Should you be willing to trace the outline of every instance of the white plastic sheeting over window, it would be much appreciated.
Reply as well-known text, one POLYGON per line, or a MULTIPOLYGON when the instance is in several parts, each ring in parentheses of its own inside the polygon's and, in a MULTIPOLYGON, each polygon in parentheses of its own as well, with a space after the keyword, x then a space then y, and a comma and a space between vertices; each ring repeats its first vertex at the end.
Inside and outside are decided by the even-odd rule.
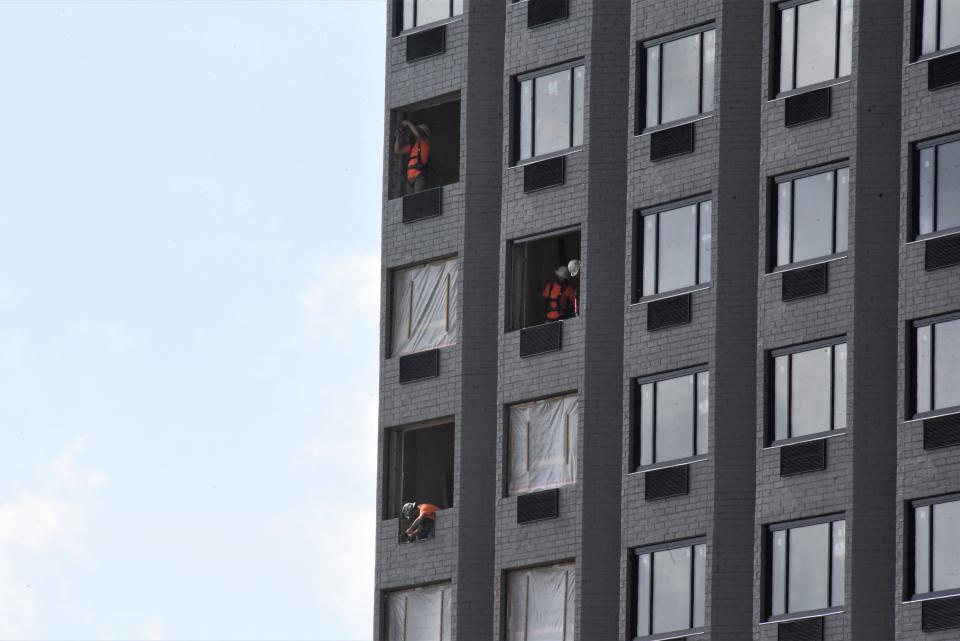
POLYGON ((578 395, 570 395, 511 406, 509 412, 509 469, 508 494, 514 495, 571 484, 576 481, 576 451, 578 420, 578 395))
POLYGON ((576 576, 574 563, 514 571, 508 574, 507 629, 506 641, 573 641, 575 637, 575 612, 576 576))
POLYGON ((387 601, 387 641, 452 641, 451 624, 452 585, 445 583, 389 593, 387 601))
POLYGON ((433 262, 394 272, 393 286, 392 356, 399 356, 448 346, 456 344, 459 333, 459 265, 456 257, 445 260, 433 262))

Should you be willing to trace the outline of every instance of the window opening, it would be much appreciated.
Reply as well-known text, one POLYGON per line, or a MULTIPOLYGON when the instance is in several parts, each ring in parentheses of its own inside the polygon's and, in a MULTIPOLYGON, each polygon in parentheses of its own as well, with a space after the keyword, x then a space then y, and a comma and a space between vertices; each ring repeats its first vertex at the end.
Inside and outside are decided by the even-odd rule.
POLYGON ((929 501, 914 502, 913 513, 913 596, 919 596, 960 590, 960 547, 956 546, 960 538, 960 500, 955 496, 929 501))
POLYGON ((398 33, 458 16, 463 14, 463 0, 396 0, 396 9, 398 13, 398 33))
POLYGON ((459 334, 459 264, 456 257, 395 271, 393 277, 393 296, 392 353, 394 357, 455 345, 459 334))
POLYGON ((953 136, 948 139, 941 139, 919 145, 917 152, 917 230, 920 235, 960 228, 960 138, 953 136))
POLYGON ((636 636, 640 638, 672 632, 692 631, 704 627, 706 556, 706 544, 699 543, 692 545, 682 545, 658 546, 636 550, 637 559, 635 592, 636 636))
POLYGON ((447 583, 387 593, 386 601, 387 633, 387 641, 452 641, 451 612, 453 587, 447 583))
POLYGON ((509 413, 508 452, 509 456, 508 481, 508 494, 512 496, 576 483, 577 459, 577 439, 579 419, 578 395, 569 395, 510 406, 509 413))
POLYGON ((573 562, 546 567, 541 567, 512 571, 507 574, 507 596, 506 641, 573 641, 575 632, 576 572, 573 562))
POLYGON ((417 540, 432 537, 438 511, 454 506, 454 425, 443 424, 397 430, 388 430, 385 435, 386 459, 384 519, 400 518, 401 541, 417 540), (414 523, 420 515, 424 516, 418 523, 414 523))
POLYGON ((853 0, 814 0, 797 4, 787 3, 779 9, 779 24, 778 31, 780 52, 779 69, 779 92, 786 92, 851 75, 852 43, 853 0))
POLYGON ((517 158, 521 161, 583 145, 584 64, 573 65, 566 65, 532 73, 518 77, 518 113, 519 145, 517 158))
POLYGON ((920 42, 920 54, 925 55, 960 47, 960 3, 956 0, 921 0, 918 4, 919 14, 918 18, 920 42))
POLYGON ((774 352, 773 406, 774 440, 780 440, 846 428, 847 416, 847 346, 845 341, 812 348, 807 347, 793 348, 787 352, 774 352))
POLYGON ((681 375, 672 375, 638 380, 639 444, 638 466, 693 457, 707 453, 709 416, 709 372, 704 370, 681 375))
POLYGON ((581 315, 580 294, 580 281, 582 269, 580 258, 580 234, 578 230, 533 240, 517 241, 511 244, 512 272, 511 298, 509 307, 508 330, 514 330, 550 322, 572 318, 581 315))
POLYGON ((645 126, 649 128, 713 111, 714 101, 716 30, 712 27, 703 29, 695 33, 656 40, 644 45, 645 59, 644 89, 645 93, 645 126))
POLYGON ((641 280, 639 295, 643 297, 708 283, 711 277, 712 205, 709 199, 667 209, 652 209, 641 213, 640 245, 642 249, 641 280))
POLYGON ((458 182, 460 161, 460 101, 457 95, 392 111, 392 120, 394 128, 390 184, 390 194, 392 198, 458 182))
POLYGON ((845 570, 845 520, 826 520, 806 525, 787 525, 770 528, 770 615, 774 617, 793 613, 822 610, 842 606, 844 602, 845 570))
POLYGON ((930 412, 960 407, 960 318, 952 317, 939 319, 929 319, 915 326, 914 370, 915 368, 914 405, 915 414, 921 415, 930 412))
POLYGON ((807 172, 799 176, 789 176, 778 178, 775 183, 777 191, 775 224, 776 232, 776 266, 782 266, 848 251, 849 167, 838 167, 827 171, 807 172))

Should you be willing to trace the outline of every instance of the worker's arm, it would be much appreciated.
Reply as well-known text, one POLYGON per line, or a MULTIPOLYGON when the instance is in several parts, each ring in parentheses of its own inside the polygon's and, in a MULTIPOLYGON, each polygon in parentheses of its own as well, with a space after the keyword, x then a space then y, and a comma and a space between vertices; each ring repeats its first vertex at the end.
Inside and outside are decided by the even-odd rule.
POLYGON ((419 141, 423 141, 424 139, 418 127, 414 126, 413 124, 408 121, 404 120, 402 124, 405 124, 413 136, 419 141))
POLYGON ((416 518, 406 531, 407 534, 412 534, 416 532, 419 528, 419 526, 423 518, 422 514, 416 518))

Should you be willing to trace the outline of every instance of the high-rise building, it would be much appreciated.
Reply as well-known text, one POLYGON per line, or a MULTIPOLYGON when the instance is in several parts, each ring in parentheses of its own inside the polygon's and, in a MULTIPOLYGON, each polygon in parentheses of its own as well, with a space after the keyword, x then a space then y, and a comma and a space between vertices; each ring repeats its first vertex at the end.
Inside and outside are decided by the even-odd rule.
POLYGON ((956 641, 960 636, 960 0, 397 0, 388 4, 375 640, 381 641, 745 641, 956 641))

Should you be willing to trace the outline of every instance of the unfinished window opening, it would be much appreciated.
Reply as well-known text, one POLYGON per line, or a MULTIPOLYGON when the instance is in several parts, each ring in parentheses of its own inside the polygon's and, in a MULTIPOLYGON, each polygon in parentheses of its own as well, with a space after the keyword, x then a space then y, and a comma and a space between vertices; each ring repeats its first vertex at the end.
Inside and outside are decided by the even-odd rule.
MULTIPOLYGON (((400 517, 403 505, 408 503, 433 505, 442 510, 454 506, 454 425, 450 423, 419 426, 401 430, 388 430, 385 435, 385 495, 384 515, 387 520, 400 517)), ((404 532, 410 524, 400 524, 404 532)), ((414 518, 404 520, 412 522, 414 518)))
POLYGON ((392 356, 394 357, 456 345, 459 333, 459 264, 455 257, 395 271, 393 275, 392 338, 392 356))
POLYGON ((394 110, 391 115, 393 130, 393 159, 390 176, 390 197, 394 198, 458 182, 460 159, 460 100, 458 93, 394 110))
POLYGON ((581 314, 579 290, 581 266, 580 257, 580 231, 576 230, 541 237, 513 242, 510 248, 512 276, 511 298, 509 303, 508 332, 549 322, 572 318, 581 314))
POLYGON ((579 417, 578 396, 574 394, 514 405, 509 408, 508 452, 509 456, 508 481, 508 494, 512 496, 568 485, 576 482, 577 458, 577 437, 579 417))
POLYGON ((506 641, 573 641, 575 634, 576 571, 573 562, 550 566, 511 571, 507 575, 507 592, 506 641))
POLYGON ((448 583, 438 584, 391 592, 387 594, 385 611, 386 623, 386 641, 452 641, 451 615, 453 586, 448 583))

